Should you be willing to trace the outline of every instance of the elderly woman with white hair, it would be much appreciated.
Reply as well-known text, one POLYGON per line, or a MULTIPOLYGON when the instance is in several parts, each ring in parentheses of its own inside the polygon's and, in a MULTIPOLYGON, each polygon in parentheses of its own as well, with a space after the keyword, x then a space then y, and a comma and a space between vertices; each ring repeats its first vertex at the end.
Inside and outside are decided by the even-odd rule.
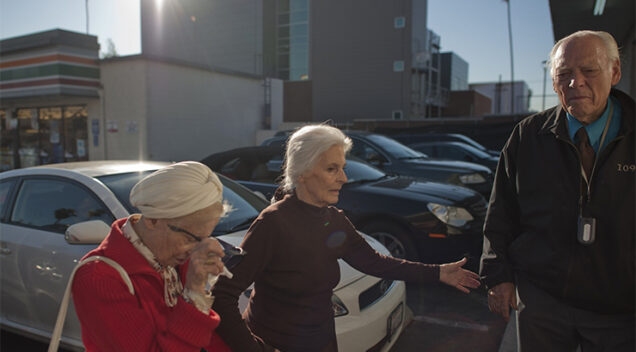
POLYGON ((79 267, 72 288, 75 308, 81 324, 83 342, 87 351, 199 351, 203 348, 208 351, 229 351, 227 347, 214 332, 221 318, 211 309, 213 297, 205 291, 208 275, 217 276, 225 271, 221 258, 224 254, 223 249, 216 239, 208 237, 224 213, 222 194, 223 187, 217 176, 205 165, 195 162, 180 162, 159 170, 139 181, 131 190, 130 201, 142 212, 115 221, 108 236, 96 249, 88 253, 85 257, 98 256, 106 257, 121 265, 128 275, 134 288, 134 295, 130 294, 120 274, 104 261, 93 261, 79 267))
POLYGON ((479 286, 478 275, 461 268, 467 259, 455 263, 436 265, 417 263, 385 256, 378 253, 361 237, 342 211, 330 205, 337 203, 340 189, 347 180, 344 170, 346 160, 345 155, 353 142, 338 129, 327 125, 310 125, 297 130, 287 142, 284 178, 281 188, 285 194, 262 212, 249 229, 242 246, 249 254, 233 271, 233 279, 221 278, 213 291, 216 298, 213 308, 221 315, 222 321, 216 331, 234 351, 270 351, 274 349, 287 352, 300 351, 338 351, 331 298, 333 291, 340 278, 338 259, 342 259, 359 271, 378 277, 424 283, 443 282, 465 292, 479 286), (254 288, 243 320, 237 307, 238 296, 254 282, 254 288))

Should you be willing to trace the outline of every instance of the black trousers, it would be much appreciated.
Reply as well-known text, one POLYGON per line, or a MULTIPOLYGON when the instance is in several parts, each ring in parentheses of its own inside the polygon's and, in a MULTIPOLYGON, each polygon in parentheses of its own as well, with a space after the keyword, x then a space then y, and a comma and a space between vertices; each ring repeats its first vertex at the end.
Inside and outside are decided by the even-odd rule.
POLYGON ((595 352, 599 351, 616 352, 636 352, 635 335, 635 317, 631 315, 605 315, 575 308, 561 302, 549 294, 523 279, 519 279, 517 286, 517 294, 522 303, 517 318, 518 352, 547 352, 556 351, 560 352, 575 351, 579 346, 582 352, 595 352))

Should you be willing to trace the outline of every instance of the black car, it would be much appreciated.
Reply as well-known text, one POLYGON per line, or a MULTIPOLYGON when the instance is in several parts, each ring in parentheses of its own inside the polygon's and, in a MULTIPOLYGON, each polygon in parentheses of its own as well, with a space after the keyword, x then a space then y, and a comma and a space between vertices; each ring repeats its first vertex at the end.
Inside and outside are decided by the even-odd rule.
POLYGON ((413 149, 423 153, 433 158, 466 161, 479 164, 488 167, 494 174, 499 160, 499 157, 492 155, 463 142, 451 141, 434 141, 432 142, 424 142, 409 144, 408 146, 413 149))
MULTIPOLYGON (((345 171, 349 181, 342 187, 337 207, 345 212, 356 228, 379 240, 397 257, 434 263, 438 263, 461 259, 462 255, 469 255, 469 266, 476 270, 482 247, 481 230, 487 206, 485 199, 478 193, 468 188, 426 181, 410 177, 389 175, 353 157, 348 157, 345 171)), ((277 187, 276 182, 280 179, 283 149, 279 147, 245 147, 211 155, 200 161, 212 169, 235 180, 269 199, 277 187)))
POLYGON ((440 141, 461 142, 469 145, 477 149, 496 157, 500 156, 500 151, 489 149, 473 139, 463 134, 451 133, 422 133, 418 134, 402 134, 390 135, 390 137, 406 145, 411 145, 416 143, 440 141))
MULTIPOLYGON (((409 176, 437 182, 448 183, 473 189, 488 198, 491 191, 494 177, 492 171, 486 167, 478 164, 460 161, 438 160, 431 159, 426 155, 383 135, 361 131, 343 131, 354 141, 350 154, 390 174, 409 176)), ((261 145, 278 146, 284 145, 288 132, 280 132, 273 137, 264 141, 261 145)))

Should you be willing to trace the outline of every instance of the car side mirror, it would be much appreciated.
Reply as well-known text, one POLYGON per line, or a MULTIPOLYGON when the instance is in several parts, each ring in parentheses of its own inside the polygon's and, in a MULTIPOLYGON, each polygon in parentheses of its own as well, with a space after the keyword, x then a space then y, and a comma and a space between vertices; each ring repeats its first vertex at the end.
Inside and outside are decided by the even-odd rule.
POLYGON ((110 226, 101 220, 92 220, 74 224, 68 227, 65 232, 65 240, 71 244, 98 244, 110 233, 110 226))

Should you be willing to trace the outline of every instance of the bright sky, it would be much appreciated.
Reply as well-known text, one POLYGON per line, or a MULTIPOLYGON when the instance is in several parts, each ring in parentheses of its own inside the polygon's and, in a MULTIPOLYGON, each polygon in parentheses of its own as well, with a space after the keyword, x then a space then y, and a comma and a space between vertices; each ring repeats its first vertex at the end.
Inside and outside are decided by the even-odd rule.
MULTIPOLYGON (((510 58, 506 1, 501 0, 428 0, 428 27, 441 36, 441 50, 454 52, 469 63, 469 83, 498 81, 500 74, 503 81, 510 81, 510 58)), ((514 75, 515 80, 525 80, 532 90, 531 109, 542 110, 543 68, 541 62, 545 60, 554 42, 548 0, 510 0, 513 39, 514 75)), ((0 39, 8 38, 57 28, 86 33, 86 0, 0 0, 0 39)), ((108 38, 112 39, 120 56, 140 53, 140 25, 139 0, 88 0, 89 22, 89 33, 98 36, 102 51, 106 51, 108 38)), ((547 77, 546 96, 546 107, 555 105, 557 101, 551 87, 550 77, 547 77)))

